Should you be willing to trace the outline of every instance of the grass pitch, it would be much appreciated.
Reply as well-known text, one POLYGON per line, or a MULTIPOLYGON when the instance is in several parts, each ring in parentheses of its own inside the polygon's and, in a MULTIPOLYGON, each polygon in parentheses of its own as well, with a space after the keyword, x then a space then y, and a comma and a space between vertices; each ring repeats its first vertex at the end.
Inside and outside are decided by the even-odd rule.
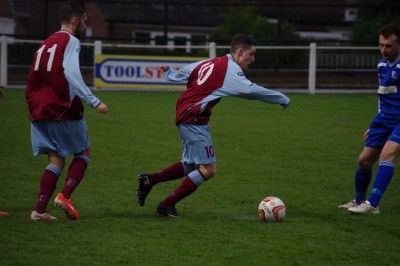
MULTIPOLYGON (((153 188, 143 208, 136 204, 137 174, 159 170, 180 159, 181 150, 179 138, 174 123, 175 103, 179 93, 123 92, 95 92, 110 108, 109 115, 103 116, 86 106, 86 116, 91 144, 92 159, 85 178, 72 197, 82 220, 70 221, 65 219, 62 212, 49 205, 52 214, 60 219, 55 222, 35 222, 28 219, 37 195, 40 175, 47 164, 46 156, 33 157, 30 145, 30 123, 27 117, 23 91, 7 90, 5 101, 0 103, 0 210, 11 214, 0 217, 1 265, 247 265, 396 265, 400 260, 399 170, 396 166, 395 175, 381 203, 381 216, 355 216, 337 208, 339 204, 353 198, 353 175, 357 157, 363 146, 362 135, 376 111, 376 95, 289 95, 293 104, 284 112, 280 106, 232 98, 223 99, 215 108, 211 121, 211 129, 217 157, 217 175, 176 206, 181 217, 174 219, 159 216, 155 211, 156 205, 178 185, 180 181, 159 184, 153 188), (260 221, 257 215, 257 207, 261 199, 273 194, 286 202, 287 214, 284 222, 267 224, 260 221)), ((58 184, 57 191, 62 187, 66 168, 58 184)))

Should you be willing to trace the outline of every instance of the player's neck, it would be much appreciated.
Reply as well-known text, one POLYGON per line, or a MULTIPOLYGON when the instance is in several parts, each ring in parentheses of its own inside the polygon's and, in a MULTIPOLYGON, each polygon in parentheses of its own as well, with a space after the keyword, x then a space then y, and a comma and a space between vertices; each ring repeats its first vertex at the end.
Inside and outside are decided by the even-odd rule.
POLYGON ((400 56, 399 56, 393 60, 389 60, 388 58, 388 61, 389 65, 392 66, 400 60, 400 56))
POLYGON ((60 31, 65 31, 69 33, 74 36, 75 34, 75 32, 73 28, 71 27, 66 26, 68 25, 62 25, 60 31))
POLYGON ((231 53, 230 53, 235 63, 238 63, 236 57, 235 59, 235 54, 231 53))

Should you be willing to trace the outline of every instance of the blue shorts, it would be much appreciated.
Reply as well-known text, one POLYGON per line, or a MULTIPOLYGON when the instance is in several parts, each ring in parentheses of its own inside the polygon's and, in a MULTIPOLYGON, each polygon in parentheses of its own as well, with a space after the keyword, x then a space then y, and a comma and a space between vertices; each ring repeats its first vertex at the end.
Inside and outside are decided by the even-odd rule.
POLYGON ((212 141, 210 133, 210 126, 208 125, 201 126, 183 123, 179 123, 178 128, 182 144, 182 162, 189 164, 208 164, 216 162, 216 158, 212 141))
POLYGON ((32 147, 34 155, 46 154, 50 151, 56 152, 60 157, 64 157, 84 151, 89 145, 86 123, 84 119, 80 120, 54 121, 36 121, 31 123, 31 137, 32 147))
POLYGON ((400 124, 391 124, 386 122, 386 123, 380 119, 378 114, 373 120, 370 125, 370 129, 365 145, 367 147, 382 147, 385 145, 386 141, 392 141, 400 144, 400 124))

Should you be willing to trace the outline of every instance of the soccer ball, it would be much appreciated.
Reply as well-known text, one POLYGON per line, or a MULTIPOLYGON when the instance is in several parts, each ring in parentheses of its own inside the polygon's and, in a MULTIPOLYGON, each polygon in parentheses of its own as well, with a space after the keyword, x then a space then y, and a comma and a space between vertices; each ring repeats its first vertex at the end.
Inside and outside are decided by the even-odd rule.
POLYGON ((260 203, 258 207, 258 214, 263 221, 268 222, 281 222, 285 216, 286 214, 286 208, 284 202, 280 199, 276 197, 271 196, 263 199, 260 203))

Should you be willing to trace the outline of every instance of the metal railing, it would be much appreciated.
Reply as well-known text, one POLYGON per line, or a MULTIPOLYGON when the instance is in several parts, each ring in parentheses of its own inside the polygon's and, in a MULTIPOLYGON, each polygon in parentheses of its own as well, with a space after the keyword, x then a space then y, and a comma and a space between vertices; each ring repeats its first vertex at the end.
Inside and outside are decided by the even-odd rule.
MULTIPOLYGON (((319 46, 315 43, 311 43, 307 46, 257 46, 257 59, 262 55, 260 61, 259 65, 255 64, 257 69, 295 69, 308 72, 308 90, 310 94, 316 93, 316 82, 317 72, 326 71, 340 70, 356 72, 359 71, 368 71, 373 72, 376 68, 376 62, 380 59, 377 47, 347 46, 319 46)), ((0 56, 0 84, 8 86, 8 68, 12 67, 16 68, 20 67, 29 68, 30 64, 25 61, 32 58, 14 58, 14 63, 9 57, 9 46, 17 46, 16 57, 24 50, 28 50, 32 56, 37 47, 42 41, 16 39, 1 35, 0 42, 1 51, 0 56), (36 46, 30 50, 23 47, 28 44, 36 46)), ((115 50, 119 52, 124 49, 130 52, 140 50, 157 50, 172 51, 179 50, 188 51, 187 45, 144 45, 120 43, 108 43, 100 41, 92 42, 81 42, 82 48, 89 48, 94 50, 86 54, 87 59, 83 61, 82 67, 93 71, 94 57, 97 55, 115 50)), ((222 53, 228 52, 230 47, 211 42, 206 45, 194 45, 189 47, 190 50, 200 50, 206 53, 208 57, 212 58, 222 53)))

